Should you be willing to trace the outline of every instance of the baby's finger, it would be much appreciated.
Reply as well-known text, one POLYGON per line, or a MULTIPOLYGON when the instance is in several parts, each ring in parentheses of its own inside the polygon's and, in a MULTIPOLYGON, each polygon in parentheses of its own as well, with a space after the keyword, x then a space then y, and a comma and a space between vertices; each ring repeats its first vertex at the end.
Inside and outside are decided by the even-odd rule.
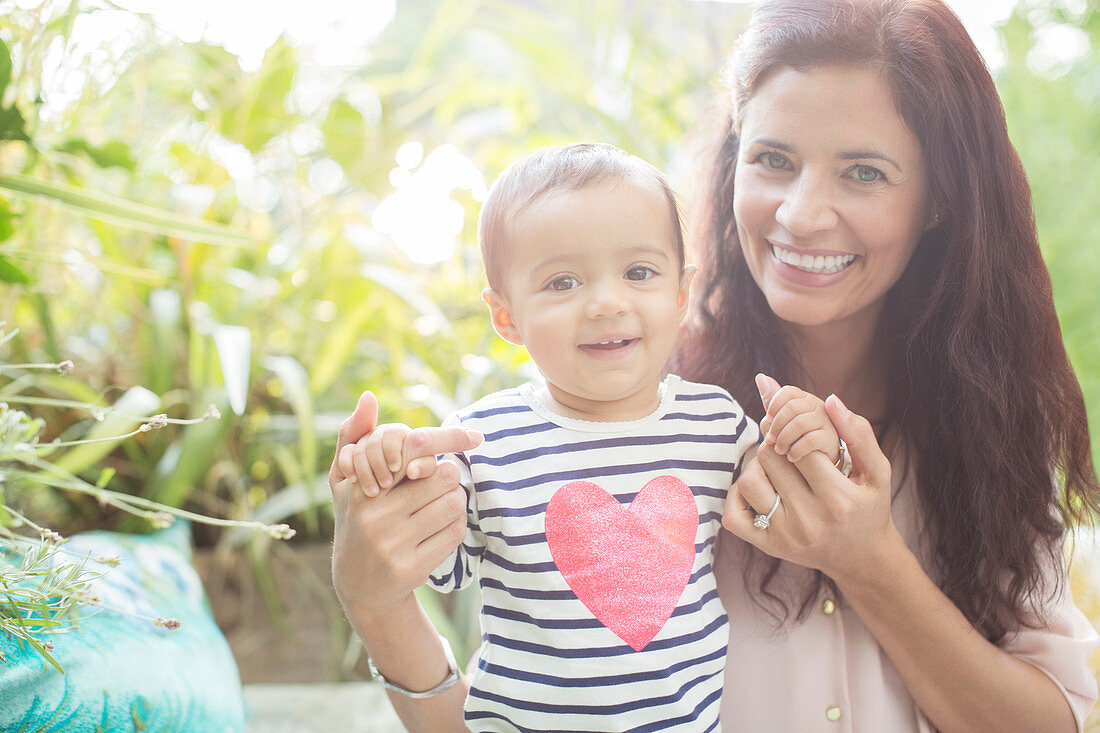
POLYGON ((389 466, 384 450, 385 435, 389 432, 388 428, 379 427, 370 436, 365 445, 365 455, 375 478, 381 488, 387 488, 394 483, 394 478, 389 466))
POLYGON ((825 428, 824 423, 828 422, 828 418, 823 413, 819 414, 813 410, 793 415, 790 419, 784 422, 778 420, 772 425, 771 434, 776 452, 783 456, 797 440, 808 433, 825 428))
POLYGON ((437 457, 433 456, 426 456, 413 459, 406 468, 406 474, 409 479, 417 479, 426 478, 433 475, 438 465, 437 457))
POLYGON ((369 497, 376 496, 380 490, 380 483, 375 474, 367 454, 367 447, 369 442, 369 438, 361 440, 353 446, 353 454, 354 473, 358 478, 364 492, 369 497))
POLYGON ((815 451, 820 452, 827 456, 834 464, 839 456, 839 440, 833 431, 818 429, 805 434, 795 441, 786 452, 787 458, 794 463, 798 463, 811 453, 815 451))
POLYGON ((458 427, 430 427, 413 429, 405 439, 405 460, 410 461, 416 458, 448 453, 455 453, 469 450, 479 445, 484 437, 476 431, 468 430, 458 427))
POLYGON ((792 402, 801 400, 807 397, 807 393, 803 390, 792 385, 788 385, 779 389, 770 400, 765 419, 770 418, 774 420, 779 413, 792 402))
MULTIPOLYGON (((778 435, 784 431, 789 423, 800 415, 813 411, 813 404, 807 400, 799 398, 787 400, 771 417, 765 436, 765 443, 775 443, 778 435)), ((778 394, 772 404, 775 405, 779 398, 778 394)))
POLYGON ((392 426, 385 429, 382 439, 382 451, 388 470, 396 476, 403 467, 403 450, 405 437, 409 431, 405 426, 392 426))
POLYGON ((341 447, 337 455, 337 467, 343 476, 352 482, 357 482, 357 477, 355 473, 353 455, 356 444, 352 443, 341 447))

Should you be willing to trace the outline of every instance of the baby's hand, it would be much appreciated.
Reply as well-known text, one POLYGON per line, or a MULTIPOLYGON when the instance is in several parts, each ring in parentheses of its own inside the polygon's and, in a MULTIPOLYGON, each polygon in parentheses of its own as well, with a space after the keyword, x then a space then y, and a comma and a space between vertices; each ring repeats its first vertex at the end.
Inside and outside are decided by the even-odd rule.
MULTIPOLYGON (((776 453, 787 456, 791 462, 797 463, 815 450, 824 453, 834 465, 839 463, 841 456, 839 435, 827 414, 823 400, 794 386, 784 386, 775 393, 766 407, 767 413, 759 425, 766 445, 773 445, 776 453)), ((762 377, 756 377, 762 393, 767 390, 759 383, 762 377)))
POLYGON ((353 481, 358 481, 366 495, 373 497, 381 490, 394 485, 407 475, 411 478, 417 478, 429 474, 434 467, 435 456, 413 458, 405 449, 406 438, 412 429, 402 424, 387 424, 379 426, 355 443, 344 446, 338 458, 340 470, 353 481))

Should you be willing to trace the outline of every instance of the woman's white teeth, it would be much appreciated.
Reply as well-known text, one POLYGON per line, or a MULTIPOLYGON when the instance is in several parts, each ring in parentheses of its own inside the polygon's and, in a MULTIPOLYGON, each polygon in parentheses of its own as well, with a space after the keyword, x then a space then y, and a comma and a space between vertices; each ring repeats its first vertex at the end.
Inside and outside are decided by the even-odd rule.
POLYGON ((618 339, 611 341, 606 341, 598 342, 602 345, 620 345, 626 341, 626 339, 618 339))
POLYGON ((772 245, 772 250, 775 257, 784 263, 803 271, 815 274, 833 274, 846 268, 856 259, 856 255, 828 256, 801 254, 772 245))

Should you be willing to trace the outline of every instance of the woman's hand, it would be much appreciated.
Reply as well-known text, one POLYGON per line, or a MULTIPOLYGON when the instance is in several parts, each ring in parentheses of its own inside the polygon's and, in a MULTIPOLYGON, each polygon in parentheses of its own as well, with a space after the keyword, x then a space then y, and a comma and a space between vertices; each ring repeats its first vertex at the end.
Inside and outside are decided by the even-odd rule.
MULTIPOLYGON (((774 444, 761 445, 755 458, 744 468, 730 495, 722 523, 728 530, 772 556, 821 571, 838 581, 847 576, 864 572, 877 553, 898 538, 890 510, 891 468, 867 420, 849 411, 837 397, 831 395, 825 403, 828 414, 840 437, 847 443, 852 462, 852 473, 847 479, 820 450, 809 453, 796 463, 776 453, 774 444), (777 493, 781 499, 765 530, 753 525, 756 514, 767 514, 775 503, 777 493)), ((768 377, 760 393, 766 409, 781 386, 768 377)))
MULTIPOLYGON (((379 611, 398 605, 427 580, 428 574, 454 550, 466 535, 465 495, 458 483, 458 468, 445 461, 428 474, 435 461, 418 463, 425 469, 425 479, 407 480, 368 496, 357 479, 340 464, 344 448, 353 446, 377 427, 378 402, 369 391, 361 397, 354 412, 341 425, 329 478, 334 504, 335 523, 332 571, 334 587, 346 610, 379 611)), ((410 460, 471 449, 480 443, 480 436, 458 428, 428 428, 411 431, 405 437, 406 458, 410 460)))

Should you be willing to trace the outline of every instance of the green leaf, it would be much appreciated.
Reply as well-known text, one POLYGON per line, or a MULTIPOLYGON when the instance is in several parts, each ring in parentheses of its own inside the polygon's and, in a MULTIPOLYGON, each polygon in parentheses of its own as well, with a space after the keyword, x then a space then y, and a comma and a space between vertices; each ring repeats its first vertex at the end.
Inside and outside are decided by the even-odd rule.
POLYGON ((224 418, 217 420, 208 420, 185 427, 180 437, 171 444, 155 468, 148 496, 152 500, 175 507, 182 506, 202 483, 212 464, 216 461, 228 431, 233 421, 224 418))
POLYGON ((26 133, 25 128, 25 121, 22 115, 17 108, 13 105, 6 108, 0 108, 0 140, 19 140, 29 142, 29 138, 26 133))
POLYGON ((28 284, 34 281, 31 276, 4 256, 0 256, 0 282, 11 284, 28 284))
POLYGON ((10 54, 6 44, 0 38, 0 96, 6 90, 11 78, 12 64, 10 54))
POLYGON ((321 126, 326 148, 330 156, 343 167, 349 168, 361 161, 366 139, 366 127, 363 115, 343 97, 337 99, 330 105, 327 116, 321 126))
POLYGON ((100 168, 118 167, 135 172, 137 165, 130 146, 120 141, 111 141, 101 146, 95 146, 82 138, 72 138, 59 148, 59 151, 76 154, 81 153, 87 155, 100 168))
MULTIPOLYGON (((302 474, 307 485, 313 485, 314 476, 317 459, 317 442, 314 426, 314 408, 309 386, 309 377, 299 361, 292 356, 265 356, 264 365, 278 376, 284 387, 286 397, 298 419, 299 425, 299 446, 302 474)), ((315 510, 306 514, 307 527, 311 532, 316 531, 318 524, 315 510)))
POLYGON ((0 241, 5 241, 11 238, 15 231, 14 221, 20 216, 12 211, 8 202, 6 199, 0 198, 0 241))
POLYGON ((237 415, 243 415, 247 402, 251 365, 252 335, 248 327, 218 324, 213 328, 213 336, 220 363, 227 396, 232 411, 237 415))
POLYGON ((28 197, 48 200, 93 218, 150 233, 213 244, 232 245, 244 245, 256 243, 255 238, 219 224, 186 216, 73 186, 17 174, 0 173, 0 188, 28 197))

